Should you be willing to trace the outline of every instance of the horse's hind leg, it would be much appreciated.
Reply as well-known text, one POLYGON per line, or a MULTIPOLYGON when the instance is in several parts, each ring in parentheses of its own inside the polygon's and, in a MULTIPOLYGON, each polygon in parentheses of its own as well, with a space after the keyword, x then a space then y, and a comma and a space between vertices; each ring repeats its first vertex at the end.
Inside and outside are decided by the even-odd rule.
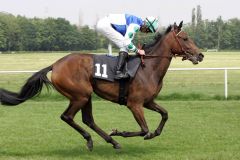
POLYGON ((91 135, 81 127, 77 124, 76 124, 74 120, 73 120, 76 114, 79 110, 85 106, 88 101, 88 99, 86 98, 82 99, 80 100, 82 101, 71 101, 68 108, 67 109, 61 116, 61 119, 71 126, 72 127, 82 135, 87 141, 87 146, 90 151, 92 150, 93 146, 93 142, 91 138, 91 135))
POLYGON ((82 108, 82 117, 83 123, 84 123, 92 129, 104 139, 105 139, 105 141, 112 144, 115 149, 120 149, 120 145, 110 136, 106 133, 100 128, 95 124, 94 119, 92 113, 92 105, 91 98, 89 98, 87 105, 82 108))
POLYGON ((113 130, 113 132, 109 135, 112 136, 116 136, 129 137, 140 136, 144 136, 148 135, 149 131, 144 115, 143 108, 141 105, 137 105, 133 107, 129 107, 129 108, 132 112, 135 119, 141 128, 141 131, 135 132, 129 132, 125 131, 121 132, 117 130, 113 130))

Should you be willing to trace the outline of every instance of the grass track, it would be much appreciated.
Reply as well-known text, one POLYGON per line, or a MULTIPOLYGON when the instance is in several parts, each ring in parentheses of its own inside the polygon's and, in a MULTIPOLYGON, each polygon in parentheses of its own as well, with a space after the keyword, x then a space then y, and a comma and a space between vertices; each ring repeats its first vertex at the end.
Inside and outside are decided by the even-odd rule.
MULTIPOLYGON (((154 160, 163 159, 181 159, 200 160, 204 159, 215 160, 240 160, 240 101, 217 101, 213 100, 209 101, 166 101, 160 102, 169 112, 169 119, 161 136, 149 141, 144 141, 142 137, 125 139, 120 137, 115 138, 122 146, 122 151, 116 152, 113 148, 87 127, 80 123, 86 130, 90 132, 94 141, 94 148, 93 152, 89 152, 86 148, 84 139, 75 131, 58 118, 66 108, 68 102, 62 100, 58 101, 54 100, 56 97, 56 91, 51 97, 42 93, 42 98, 29 101, 17 107, 4 107, 0 105, 0 160, 14 160, 29 159, 40 160, 44 159, 51 160, 72 159, 70 160, 89 159, 99 160, 112 159, 120 160, 131 159, 131 160, 138 159, 154 160)), ((223 73, 219 72, 208 71, 203 73, 199 72, 168 72, 164 81, 165 83, 161 95, 171 95, 171 93, 180 93, 180 95, 205 92, 207 96, 218 95, 223 95, 223 73)), ((126 108, 104 101, 94 101, 94 114, 95 120, 99 126, 107 132, 114 128, 121 130, 139 130, 138 126, 131 114, 126 108)), ((37 70, 49 65, 67 53, 46 53, 44 54, 0 54, 0 70, 37 70)), ((183 62, 178 58, 173 60, 170 67, 174 68, 195 67, 240 67, 240 52, 218 52, 214 53, 205 53, 205 60, 197 66, 193 66, 190 62, 183 62)), ((10 75, 0 75, 0 88, 18 91, 24 82, 31 74, 14 74, 10 75)), ((229 74, 229 95, 240 95, 240 71, 231 71, 229 74)), ((159 114, 145 110, 145 114, 148 122, 149 128, 153 131, 159 123, 159 114)), ((81 114, 77 114, 76 122, 81 122, 81 114)))
MULTIPOLYGON (((97 159, 101 160, 110 159, 154 159, 189 159, 193 160, 208 159, 225 160, 240 159, 240 133, 240 101, 213 101, 171 101, 157 102, 164 106, 169 112, 169 119, 161 136, 149 141, 144 141, 142 137, 128 139, 119 137, 114 138, 122 145, 122 150, 117 152, 113 148, 87 127, 81 123, 81 112, 76 117, 76 121, 88 131, 91 133, 94 143, 94 148, 93 152, 89 152, 86 148, 84 139, 74 130, 60 120, 59 116, 65 109, 68 102, 64 101, 55 102, 49 101, 39 102, 33 101, 29 101, 17 107, 0 107, 0 159, 8 160, 23 159, 47 159, 51 160, 60 159, 84 159, 97 159)), ((105 101, 94 101, 94 114, 95 120, 99 126, 108 132, 113 128, 117 128, 120 130, 140 130, 128 109, 105 101)), ((154 130, 159 122, 159 114, 146 110, 144 110, 150 130, 154 130)))

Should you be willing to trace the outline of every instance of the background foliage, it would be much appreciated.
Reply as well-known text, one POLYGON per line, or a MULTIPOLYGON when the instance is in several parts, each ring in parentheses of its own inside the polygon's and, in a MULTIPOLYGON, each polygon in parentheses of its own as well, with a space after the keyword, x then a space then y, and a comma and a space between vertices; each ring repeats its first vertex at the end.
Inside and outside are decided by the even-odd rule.
POLYGON ((98 48, 105 47, 104 44, 107 44, 105 39, 96 33, 95 29, 91 29, 87 26, 83 26, 79 28, 75 25, 71 25, 70 22, 62 18, 56 18, 58 19, 51 18, 43 19, 35 18, 31 19, 24 17, 18 16, 16 17, 10 14, 0 13, 0 50, 3 51, 58 51, 81 50, 93 50, 98 48))
MULTIPOLYGON (((91 50, 95 50, 103 48, 107 48, 109 41, 105 38, 97 33, 95 29, 88 26, 84 26, 78 27, 75 25, 70 24, 70 22, 62 18, 49 18, 45 19, 33 18, 28 18, 20 16, 15 16, 5 13, 0 13, 0 51, 58 51, 91 50)), ((222 20, 221 16, 216 19, 218 20, 202 20, 202 16, 201 7, 197 5, 197 9, 192 9, 192 23, 185 24, 184 28, 185 29, 201 49, 234 50, 240 50, 240 32, 239 28, 240 24, 240 20, 236 18, 230 19, 226 21, 222 20)), ((134 41, 137 43, 147 43, 153 39, 154 34, 147 34, 138 33, 134 41)), ((163 26, 161 30, 165 30, 163 26)))
POLYGON ((202 20, 202 16, 201 7, 197 5, 197 10, 195 13, 195 8, 193 8, 192 13, 192 22, 186 25, 185 29, 190 35, 199 47, 203 49, 213 49, 221 50, 225 49, 232 50, 239 50, 240 48, 240 32, 239 28, 240 24, 240 20, 237 18, 233 18, 226 21, 223 21, 221 16, 218 17, 217 20, 213 20, 209 21, 208 19, 204 20, 202 20))

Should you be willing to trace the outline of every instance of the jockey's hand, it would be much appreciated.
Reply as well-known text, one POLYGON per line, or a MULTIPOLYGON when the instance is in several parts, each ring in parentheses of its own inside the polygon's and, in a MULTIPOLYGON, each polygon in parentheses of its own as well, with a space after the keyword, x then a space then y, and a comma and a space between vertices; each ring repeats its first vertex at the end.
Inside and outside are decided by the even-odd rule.
POLYGON ((145 51, 140 49, 138 51, 138 55, 143 56, 145 56, 145 51))

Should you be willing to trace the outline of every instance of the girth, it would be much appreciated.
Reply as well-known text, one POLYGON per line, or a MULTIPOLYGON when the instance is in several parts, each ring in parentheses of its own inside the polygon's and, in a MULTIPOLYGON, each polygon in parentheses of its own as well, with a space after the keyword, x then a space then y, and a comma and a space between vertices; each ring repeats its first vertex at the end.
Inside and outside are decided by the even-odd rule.
POLYGON ((128 93, 129 85, 129 81, 131 80, 127 79, 121 79, 117 82, 119 82, 119 94, 118 103, 121 105, 126 105, 127 103, 128 93))

